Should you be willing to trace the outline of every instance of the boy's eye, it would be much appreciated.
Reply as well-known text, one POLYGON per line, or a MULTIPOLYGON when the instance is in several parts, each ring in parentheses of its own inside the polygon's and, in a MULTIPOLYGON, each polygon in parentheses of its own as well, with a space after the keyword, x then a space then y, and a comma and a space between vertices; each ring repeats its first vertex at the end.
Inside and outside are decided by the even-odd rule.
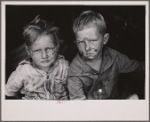
POLYGON ((77 42, 80 44, 84 43, 84 41, 79 41, 81 42, 77 42))
POLYGON ((46 51, 51 51, 55 48, 47 48, 46 51))
MULTIPOLYGON (((77 41, 78 44, 82 44, 86 42, 85 41, 77 41)), ((88 42, 94 42, 98 40, 95 39, 93 40, 88 40, 88 42)))
POLYGON ((96 40, 89 40, 92 42, 98 41, 96 40))

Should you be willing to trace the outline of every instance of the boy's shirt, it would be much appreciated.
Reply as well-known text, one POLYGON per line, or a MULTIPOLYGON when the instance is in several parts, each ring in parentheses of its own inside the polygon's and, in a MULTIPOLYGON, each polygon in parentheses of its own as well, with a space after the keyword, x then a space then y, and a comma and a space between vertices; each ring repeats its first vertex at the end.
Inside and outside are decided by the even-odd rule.
POLYGON ((23 61, 19 63, 19 65, 14 72, 13 71, 11 75, 9 78, 7 83, 5 87, 5 94, 8 96, 16 96, 19 91, 24 94, 27 90, 28 91, 32 93, 36 93, 37 94, 37 98, 36 96, 31 97, 26 95, 24 99, 60 99, 67 99, 67 94, 65 86, 65 84, 54 82, 56 81, 50 81, 53 79, 50 79, 51 73, 46 73, 46 72, 41 70, 34 67, 33 66, 30 60, 23 60, 23 61), (51 87, 53 84, 53 91, 51 91, 51 87))
POLYGON ((98 72, 93 69, 81 58, 79 54, 75 57, 70 66, 69 72, 68 83, 68 87, 70 99, 114 99, 118 97, 118 93, 117 84, 118 77, 120 73, 125 73, 134 71, 139 68, 141 66, 139 62, 135 60, 131 60, 126 56, 110 48, 106 47, 105 46, 103 50, 102 63, 101 68, 99 72, 98 72))

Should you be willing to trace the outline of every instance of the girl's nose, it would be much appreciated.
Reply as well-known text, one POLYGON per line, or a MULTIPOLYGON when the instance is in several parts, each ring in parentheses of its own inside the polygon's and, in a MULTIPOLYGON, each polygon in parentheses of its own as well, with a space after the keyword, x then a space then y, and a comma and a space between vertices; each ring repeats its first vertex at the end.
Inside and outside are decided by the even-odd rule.
POLYGON ((41 57, 43 58, 47 58, 48 56, 46 52, 47 51, 42 51, 41 57))

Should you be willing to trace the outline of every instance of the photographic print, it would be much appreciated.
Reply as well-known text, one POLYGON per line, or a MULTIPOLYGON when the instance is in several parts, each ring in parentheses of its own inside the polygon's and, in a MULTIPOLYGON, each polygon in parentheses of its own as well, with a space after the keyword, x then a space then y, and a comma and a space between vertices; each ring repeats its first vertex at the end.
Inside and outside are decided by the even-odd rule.
POLYGON ((2 116, 2 120, 25 121, 51 121, 55 120, 59 121, 70 120, 97 120, 101 121, 106 120, 148 120, 149 80, 149 41, 149 5, 147 1, 121 1, 75 1, 45 1, 41 2, 37 1, 1 1, 1 47, 2 51, 1 56, 1 80, 2 116))

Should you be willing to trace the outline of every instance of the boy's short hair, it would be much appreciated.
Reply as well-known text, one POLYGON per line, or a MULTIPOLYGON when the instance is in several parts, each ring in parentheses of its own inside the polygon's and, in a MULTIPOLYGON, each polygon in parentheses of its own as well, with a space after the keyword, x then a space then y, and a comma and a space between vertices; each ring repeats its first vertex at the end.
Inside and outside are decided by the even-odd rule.
POLYGON ((59 29, 55 26, 51 24, 50 24, 46 21, 39 18, 39 16, 38 16, 26 26, 24 28, 23 33, 23 37, 27 46, 31 46, 37 39, 39 37, 42 35, 50 35, 48 36, 52 37, 53 43, 56 45, 54 46, 59 46, 59 38, 58 31, 59 29))
POLYGON ((83 11, 75 20, 73 24, 73 32, 75 33, 82 30, 83 29, 88 25, 90 24, 94 24, 98 25, 100 33, 104 34, 106 33, 106 29, 107 29, 106 23, 103 17, 100 13, 89 10, 85 11, 83 11))

